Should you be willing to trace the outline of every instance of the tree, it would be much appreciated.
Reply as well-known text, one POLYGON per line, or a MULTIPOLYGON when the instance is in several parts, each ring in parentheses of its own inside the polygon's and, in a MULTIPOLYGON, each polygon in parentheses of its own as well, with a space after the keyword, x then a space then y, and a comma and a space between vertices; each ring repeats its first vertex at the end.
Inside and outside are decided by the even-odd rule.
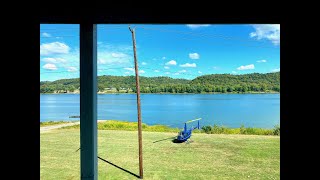
POLYGON ((232 92, 233 91, 233 87, 229 86, 227 88, 227 92, 232 92))
POLYGON ((69 93, 70 92, 74 92, 75 88, 73 85, 70 85, 68 88, 69 93))
MULTIPOLYGON (((168 77, 140 77, 140 82, 141 92, 145 92, 158 93, 162 92, 167 93, 184 93, 221 92, 225 93, 226 92, 230 93, 236 91, 236 92, 261 91, 265 92, 270 90, 273 91, 280 92, 280 72, 275 73, 270 73, 262 74, 256 73, 240 75, 221 74, 203 75, 192 80, 182 79, 175 79, 168 77)), ((135 76, 113 76, 105 75, 97 77, 98 83, 97 91, 103 92, 106 87, 112 88, 116 88, 117 92, 121 92, 120 88, 126 88, 128 93, 130 88, 136 93, 135 82, 135 76)), ((72 79, 62 79, 50 82, 51 81, 40 81, 40 93, 49 93, 56 92, 60 93, 80 88, 80 78, 76 78, 72 79)))
POLYGON ((121 91, 120 90, 120 86, 118 84, 116 87, 117 92, 121 91))
POLYGON ((226 92, 226 88, 224 87, 222 87, 221 90, 222 93, 225 93, 226 92))
POLYGON ((102 84, 98 84, 97 91, 99 92, 103 92, 104 90, 104 86, 102 84))

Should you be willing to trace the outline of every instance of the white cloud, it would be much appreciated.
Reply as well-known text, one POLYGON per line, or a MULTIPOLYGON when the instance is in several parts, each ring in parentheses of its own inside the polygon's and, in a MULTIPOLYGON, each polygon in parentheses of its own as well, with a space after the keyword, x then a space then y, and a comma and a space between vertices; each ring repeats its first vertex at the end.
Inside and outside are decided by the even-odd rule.
POLYGON ((139 70, 140 75, 141 74, 145 73, 145 71, 143 70, 139 70))
MULTIPOLYGON (((119 72, 119 67, 123 73, 131 70, 124 70, 123 67, 134 67, 133 61, 132 50, 132 46, 124 44, 120 45, 115 45, 104 43, 98 46, 97 56, 98 68, 99 69, 103 70, 104 74, 114 72, 114 73, 119 72)), ((75 67, 79 71, 80 54, 78 45, 70 49, 69 53, 65 54, 53 54, 49 56, 44 57, 40 56, 40 61, 43 62, 51 64, 55 64, 58 70, 63 69, 68 70, 68 67, 75 67)), ((42 80, 47 79, 51 81, 52 80, 67 78, 70 74, 70 77, 76 77, 78 73, 59 73, 57 74, 50 74, 47 76, 41 76, 42 80)), ((135 73, 133 70, 131 74, 135 73)), ((40 67, 43 71, 42 66, 40 67)))
POLYGON ((163 60, 167 58, 166 57, 162 57, 163 60))
POLYGON ((189 64, 191 63, 189 63, 184 64, 180 65, 180 67, 196 67, 196 64, 194 63, 189 64))
POLYGON ((232 71, 232 74, 236 74, 237 72, 236 71, 232 71))
POLYGON ((169 69, 169 67, 168 66, 164 66, 165 69, 169 69))
POLYGON ((133 68, 123 68, 126 70, 134 72, 136 70, 133 68))
POLYGON ((146 62, 142 62, 142 65, 147 65, 147 63, 146 62))
POLYGON ((55 64, 46 64, 42 67, 45 69, 52 70, 57 70, 57 68, 55 64))
POLYGON ((256 62, 260 63, 264 62, 263 63, 268 61, 266 60, 259 60, 256 62))
POLYGON ((277 69, 274 69, 270 72, 279 72, 280 70, 280 68, 275 68, 277 69))
POLYGON ((177 65, 177 62, 174 60, 172 60, 168 62, 164 65, 177 65))
POLYGON ((255 32, 251 32, 250 35, 250 37, 255 38, 258 40, 264 39, 268 39, 269 40, 275 45, 281 44, 280 43, 280 24, 262 24, 260 25, 253 25, 254 29, 255 27, 255 32))
POLYGON ((125 74, 130 74, 132 72, 125 72, 125 74))
MULTIPOLYGON (((50 55, 50 57, 42 58, 40 55, 40 61, 51 64, 55 64, 58 68, 62 68, 75 67, 78 69, 79 69, 79 50, 80 49, 76 48, 72 51, 71 51, 67 54, 58 54, 50 55)), ((54 76, 58 74, 56 74, 51 75, 54 76)), ((64 74, 69 74, 67 73, 61 73, 64 74)))
POLYGON ((172 75, 177 75, 181 74, 177 72, 172 75))
POLYGON ((71 48, 67 45, 63 43, 59 42, 54 42, 50 43, 45 43, 40 45, 40 55, 44 55, 57 54, 68 54, 70 49, 71 48))
POLYGON ((116 53, 113 55, 117 56, 117 54, 126 53, 131 52, 132 54, 132 45, 128 44, 116 44, 118 45, 107 43, 103 43, 98 46, 98 50, 99 49, 103 51, 108 50, 108 52, 116 53))
POLYGON ((165 74, 170 74, 170 72, 165 72, 165 74))
POLYGON ((200 71, 197 72, 200 74, 202 74, 202 72, 200 71))
POLYGON ((124 66, 128 66, 133 64, 132 57, 125 53, 117 53, 106 51, 107 50, 102 51, 98 49, 98 64, 106 64, 107 66, 111 66, 113 67, 119 65, 124 66))
POLYGON ((250 65, 241 66, 236 69, 239 70, 245 70, 254 69, 254 67, 255 69, 254 64, 250 64, 250 65))
POLYGON ((73 72, 77 71, 77 68, 75 67, 67 67, 68 71, 69 72, 73 72))
POLYGON ((213 69, 218 70, 220 68, 215 66, 214 65, 213 69))
POLYGON ((62 58, 44 58, 41 60, 47 63, 66 63, 66 60, 62 58))
POLYGON ((103 59, 98 59, 97 63, 98 61, 98 64, 106 64, 107 62, 107 60, 103 59))
POLYGON ((189 58, 192 59, 199 59, 200 57, 201 56, 197 53, 189 53, 189 58))
POLYGON ((186 26, 192 29, 196 29, 202 27, 207 27, 211 25, 207 24, 187 24, 186 26))
POLYGON ((51 34, 45 32, 41 34, 43 35, 41 36, 46 37, 51 37, 51 34))
POLYGON ((159 70, 154 70, 154 72, 159 72, 159 70))
POLYGON ((111 56, 115 58, 123 58, 129 56, 127 54, 121 53, 111 53, 111 56))
POLYGON ((188 71, 185 70, 184 70, 177 71, 180 73, 184 73, 188 71))

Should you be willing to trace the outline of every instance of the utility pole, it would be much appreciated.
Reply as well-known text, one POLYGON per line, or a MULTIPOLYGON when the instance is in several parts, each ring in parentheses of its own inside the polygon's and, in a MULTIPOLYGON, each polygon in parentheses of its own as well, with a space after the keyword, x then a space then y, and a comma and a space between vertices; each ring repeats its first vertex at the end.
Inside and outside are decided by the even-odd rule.
POLYGON ((135 69, 136 81, 137 101, 138 119, 138 132, 139 150, 139 168, 140 178, 143 179, 143 161, 142 144, 142 131, 141 114, 140 97, 140 89, 139 80, 137 56, 136 55, 136 50, 135 33, 135 29, 131 29, 129 25, 129 30, 131 31, 132 35, 133 44, 134 56, 135 69))

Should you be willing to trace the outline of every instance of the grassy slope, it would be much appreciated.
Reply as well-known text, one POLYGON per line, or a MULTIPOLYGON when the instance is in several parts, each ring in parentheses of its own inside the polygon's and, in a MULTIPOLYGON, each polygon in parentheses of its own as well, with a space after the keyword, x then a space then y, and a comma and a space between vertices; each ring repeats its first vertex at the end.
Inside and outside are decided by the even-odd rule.
MULTIPOLYGON (((45 122, 40 122, 40 127, 52 126, 53 125, 64 124, 73 123, 70 121, 49 121, 45 122)), ((72 121, 75 122, 77 121, 72 121)))
MULTIPOLYGON (((280 179, 280 136, 234 135, 193 134, 191 139, 195 142, 188 144, 178 144, 172 143, 169 139, 155 143, 152 142, 175 136, 177 133, 147 132, 143 132, 144 172, 144 179, 249 179, 280 179)), ((80 138, 78 129, 60 129, 46 133, 40 134, 40 177, 42 180, 59 179, 80 179, 80 158, 79 160, 80 151, 75 152, 79 147, 79 142, 80 138)), ((138 147, 137 132, 128 131, 98 130, 98 156, 134 173, 139 174, 138 163, 138 147)), ((98 171, 99 179, 136 179, 135 177, 125 172, 98 159, 98 171)))

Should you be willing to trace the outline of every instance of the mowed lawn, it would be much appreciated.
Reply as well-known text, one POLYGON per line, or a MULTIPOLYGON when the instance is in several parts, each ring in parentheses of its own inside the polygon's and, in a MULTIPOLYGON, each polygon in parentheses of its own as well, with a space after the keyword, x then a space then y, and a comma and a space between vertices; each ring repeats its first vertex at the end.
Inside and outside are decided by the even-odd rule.
MULTIPOLYGON (((233 135, 211 134, 193 134, 191 138, 193 142, 188 144, 184 143, 179 144, 171 142, 171 139, 166 139, 176 135, 176 133, 150 132, 143 132, 143 147, 144 179, 234 179, 280 179, 280 136, 246 135, 233 135)), ((80 140, 80 133, 79 129, 59 129, 44 133, 40 133, 40 180, 53 180, 60 179, 73 180, 80 179, 80 150, 78 151, 80 140)), ((98 156, 103 159, 115 165, 133 173, 139 175, 138 146, 138 141, 137 132, 133 131, 103 130, 98 130, 98 156)), ((98 179, 137 179, 135 176, 108 163, 98 158, 98 179)))

